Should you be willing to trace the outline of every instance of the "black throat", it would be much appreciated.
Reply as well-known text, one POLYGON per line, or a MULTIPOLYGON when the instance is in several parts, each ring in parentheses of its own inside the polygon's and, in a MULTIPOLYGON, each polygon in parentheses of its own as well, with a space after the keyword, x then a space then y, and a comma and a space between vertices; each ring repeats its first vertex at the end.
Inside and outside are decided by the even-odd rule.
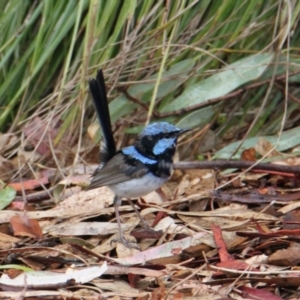
POLYGON ((176 139, 173 146, 164 149, 166 150, 159 154, 154 154, 153 151, 154 147, 158 141, 164 137, 163 135, 159 134, 160 135, 145 136, 137 140, 134 146, 140 154, 158 162, 154 164, 147 164, 147 166, 152 173, 156 176, 162 178, 169 178, 171 174, 173 167, 173 158, 175 154, 176 148, 176 139))

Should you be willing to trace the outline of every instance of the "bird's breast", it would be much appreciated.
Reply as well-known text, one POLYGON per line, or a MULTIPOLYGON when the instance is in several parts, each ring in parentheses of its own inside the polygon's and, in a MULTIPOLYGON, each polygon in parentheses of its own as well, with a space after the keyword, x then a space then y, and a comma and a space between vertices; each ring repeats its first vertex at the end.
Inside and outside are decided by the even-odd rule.
POLYGON ((115 193, 115 195, 125 198, 134 198, 144 196, 149 193, 159 188, 166 182, 168 178, 158 177, 149 172, 142 177, 140 178, 134 178, 124 182, 109 186, 111 190, 115 193))

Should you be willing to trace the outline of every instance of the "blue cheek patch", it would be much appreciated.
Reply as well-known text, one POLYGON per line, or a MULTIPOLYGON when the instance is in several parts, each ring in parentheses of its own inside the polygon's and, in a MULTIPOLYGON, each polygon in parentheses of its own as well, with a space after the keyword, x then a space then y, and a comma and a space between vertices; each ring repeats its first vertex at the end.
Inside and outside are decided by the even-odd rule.
POLYGON ((145 164, 156 164, 157 162, 157 161, 146 157, 142 155, 138 152, 134 146, 130 146, 121 150, 122 153, 135 159, 145 164))
POLYGON ((164 139, 160 139, 155 145, 153 149, 154 156, 155 155, 159 155, 166 151, 166 150, 175 146, 175 142, 176 138, 162 138, 164 139))

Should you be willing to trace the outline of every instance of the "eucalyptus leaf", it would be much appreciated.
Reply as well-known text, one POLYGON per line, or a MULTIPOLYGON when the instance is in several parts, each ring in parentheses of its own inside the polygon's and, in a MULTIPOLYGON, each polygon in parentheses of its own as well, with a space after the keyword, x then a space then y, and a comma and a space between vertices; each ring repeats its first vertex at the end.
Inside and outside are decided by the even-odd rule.
POLYGON ((259 54, 246 57, 224 68, 218 73, 188 88, 178 97, 173 101, 167 104, 162 110, 164 112, 169 112, 180 109, 199 104, 213 98, 217 98, 225 95, 237 88, 243 84, 258 78, 266 69, 273 58, 273 54, 269 53, 259 54))
POLYGON ((0 210, 1 210, 10 204, 14 199, 16 195, 16 190, 9 186, 7 186, 2 189, 0 189, 0 210))
MULTIPOLYGON (((174 90, 187 79, 185 76, 179 76, 184 72, 190 71, 194 67, 195 63, 195 59, 186 59, 170 67, 168 70, 164 71, 162 76, 163 80, 159 87, 157 95, 160 98, 166 96, 174 90), (167 79, 175 77, 177 78, 171 79, 167 79)), ((112 123, 116 122, 118 120, 125 115, 131 112, 137 105, 129 100, 123 93, 110 103, 109 107, 111 115, 112 123)), ((128 89, 128 94, 140 100, 146 95, 154 89, 156 79, 158 74, 150 76, 148 80, 153 82, 137 84, 132 86, 128 89)), ((144 100, 146 103, 150 98, 144 100)))
POLYGON ((111 102, 110 101, 109 108, 112 123, 114 123, 125 115, 131 112, 136 106, 137 108, 137 104, 130 102, 125 95, 126 94, 121 94, 111 102))
POLYGON ((212 106, 204 108, 200 110, 195 111, 182 118, 176 125, 180 128, 191 128, 205 124, 209 123, 215 113, 217 112, 219 105, 215 105, 217 106, 212 106))
MULTIPOLYGON (((244 150, 255 146, 258 141, 259 137, 252 137, 245 140, 243 144, 235 155, 233 157, 232 155, 240 144, 240 141, 235 142, 230 144, 222 149, 218 150, 214 155, 214 159, 230 159, 228 158, 239 159, 241 154, 244 150)), ((297 127, 290 130, 283 132, 276 147, 276 151, 284 151, 294 147, 300 144, 300 127, 297 127)), ((268 141, 273 145, 276 145, 277 139, 278 141, 278 136, 263 136, 262 138, 268 141)))
MULTIPOLYGON (((287 70, 291 73, 292 72, 299 71, 300 67, 300 58, 290 57, 289 58, 285 55, 280 55, 278 61, 278 63, 273 65, 274 64, 270 65, 264 74, 263 74, 261 79, 268 79, 272 77, 275 71, 275 75, 277 76, 286 74, 287 70)), ((300 80, 300 73, 289 77, 289 82, 297 82, 297 84, 300 80)))
MULTIPOLYGON (((167 70, 162 73, 162 81, 160 85, 158 90, 157 97, 163 97, 167 95, 171 92, 175 90, 180 84, 186 80, 185 76, 179 76, 183 74, 182 73, 190 71, 194 67, 195 63, 195 59, 186 59, 172 66, 167 70)), ((136 84, 128 89, 128 92, 130 95, 139 99, 146 93, 154 89, 156 78, 157 80, 158 72, 147 79, 152 82, 146 83, 136 84)))
POLYGON ((30 272, 34 271, 34 270, 28 267, 22 265, 12 264, 8 264, 6 265, 2 265, 0 266, 0 270, 11 269, 20 270, 26 272, 30 272))

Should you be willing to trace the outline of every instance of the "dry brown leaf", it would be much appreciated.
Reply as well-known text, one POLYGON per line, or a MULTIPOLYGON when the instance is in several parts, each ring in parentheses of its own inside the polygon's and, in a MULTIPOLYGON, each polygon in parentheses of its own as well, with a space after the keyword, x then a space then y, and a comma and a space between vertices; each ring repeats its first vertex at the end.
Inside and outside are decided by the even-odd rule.
POLYGON ((257 143, 254 147, 257 152, 262 156, 267 157, 271 157, 278 156, 281 154, 275 150, 273 145, 267 140, 263 138, 260 137, 257 142, 257 143))
MULTIPOLYGON (((124 245, 119 241, 118 241, 116 245, 116 250, 118 258, 122 259, 123 258, 134 256, 136 254, 140 253, 140 251, 136 249, 132 248, 129 248, 124 245)), ((124 234, 124 236, 130 243, 137 244, 137 243, 136 239, 132 236, 128 234, 124 234)), ((118 236, 119 238, 119 235, 118 236)))
POLYGON ((195 234, 195 231, 187 228, 187 227, 180 224, 176 224, 174 219, 170 217, 166 217, 159 221, 159 222, 155 227, 154 229, 157 231, 162 230, 163 232, 167 232, 169 234, 182 234, 191 235, 195 234))
POLYGON ((43 237, 42 229, 41 228, 38 221, 34 219, 29 219, 27 214, 22 213, 24 214, 20 215, 14 216, 10 219, 10 224, 12 228, 13 232, 15 236, 25 236, 39 239, 43 237))
POLYGON ((94 141, 97 139, 95 138, 99 136, 99 133, 100 127, 98 123, 93 123, 89 125, 87 129, 87 132, 91 140, 94 141))
POLYGON ((20 243, 21 241, 21 239, 5 234, 0 232, 0 249, 3 250, 8 249, 14 247, 14 244, 20 243))
POLYGON ((204 228, 207 229, 211 229, 212 224, 218 225, 223 229, 235 229, 244 228, 242 227, 249 223, 249 220, 244 220, 240 221, 232 220, 228 218, 218 217, 191 217, 178 214, 178 217, 188 225, 194 228, 200 229, 200 230, 204 228))
MULTIPOLYGON (((10 179, 11 181, 12 173, 16 172, 13 170, 17 170, 12 163, 12 162, 6 159, 0 155, 0 177, 1 181, 6 182, 8 182, 10 179)), ((2 187, 2 183, 0 183, 0 187, 2 187)))
POLYGON ((271 264, 282 266, 295 266, 299 264, 300 260, 300 244, 296 243, 293 243, 289 248, 285 249, 281 249, 277 251, 269 256, 268 261, 271 264))
MULTIPOLYGON (((118 232, 118 223, 102 222, 82 222, 70 225, 69 225, 67 220, 64 224, 58 224, 47 227, 44 231, 52 235, 65 236, 73 236, 92 235, 90 236, 97 235, 106 235, 113 234, 118 232)), ((136 226, 139 222, 138 220, 137 222, 133 222, 122 224, 122 231, 126 231, 136 226)))
POLYGON ((96 279, 92 281, 94 285, 103 290, 108 290, 113 292, 118 295, 122 296, 122 298, 130 297, 140 297, 144 295, 148 295, 151 293, 142 292, 141 293, 139 289, 132 288, 128 283, 124 281, 119 279, 111 280, 104 280, 96 279))
POLYGON ((283 206, 282 208, 278 209, 278 212, 280 212, 284 214, 285 214, 296 209, 300 207, 300 201, 296 201, 298 202, 293 202, 288 204, 288 205, 283 206))
POLYGON ((116 263, 117 262, 122 265, 130 265, 143 264, 147 261, 163 257, 169 257, 173 255, 173 249, 181 249, 181 251, 193 245, 200 243, 202 238, 208 234, 204 233, 197 233, 191 237, 189 237, 179 240, 166 243, 141 252, 137 254, 130 257, 120 259, 116 259, 116 263))
POLYGON ((185 194, 189 187, 191 183, 191 179, 189 174, 184 175, 181 179, 181 180, 177 186, 177 188, 174 192, 177 196, 181 196, 181 195, 185 194))
POLYGON ((207 212, 182 212, 178 211, 162 210, 170 214, 179 214, 187 216, 210 217, 226 217, 236 219, 234 218, 239 218, 244 220, 248 220, 252 218, 258 220, 275 221, 279 219, 275 217, 264 213, 255 212, 251 210, 247 209, 244 210, 240 209, 231 209, 227 207, 222 208, 207 212))
POLYGON ((255 148, 247 148, 249 149, 245 149, 241 154, 241 159, 247 161, 256 161, 256 153, 255 148))
POLYGON ((15 299, 19 299, 21 293, 22 297, 37 299, 40 299, 52 297, 57 297, 59 300, 59 298, 64 299, 72 298, 74 295, 74 293, 70 291, 62 290, 56 291, 46 290, 30 291, 26 290, 22 292, 18 291, 15 292, 9 291, 0 292, 0 299, 10 299, 14 300, 15 299))
POLYGON ((8 149, 10 147, 14 146, 19 140, 19 139, 15 134, 9 133, 4 133, 6 134, 0 133, 0 151, 1 153, 4 149, 8 149))
POLYGON ((159 205, 165 202, 161 194, 156 191, 154 191, 142 197, 143 200, 147 203, 149 203, 159 205))
POLYGON ((8 186, 13 187, 16 191, 31 190, 35 189, 35 188, 43 186, 49 183, 49 181, 48 177, 42 177, 38 179, 25 180, 21 182, 17 182, 9 183, 8 186))
POLYGON ((208 192, 214 189, 215 179, 215 175, 213 170, 208 170, 204 169, 202 170, 187 170, 186 169, 185 174, 189 175, 190 181, 189 187, 185 190, 184 194, 186 195, 190 195, 198 193, 208 192))
POLYGON ((37 152, 42 155, 48 155, 51 153, 51 149, 49 141, 49 137, 53 142, 55 138, 56 137, 59 130, 60 122, 57 120, 52 120, 52 121, 49 127, 49 123, 45 122, 39 117, 34 117, 36 118, 32 119, 30 123, 28 122, 23 128, 23 130, 24 134, 30 143, 36 147, 37 147, 37 152))

